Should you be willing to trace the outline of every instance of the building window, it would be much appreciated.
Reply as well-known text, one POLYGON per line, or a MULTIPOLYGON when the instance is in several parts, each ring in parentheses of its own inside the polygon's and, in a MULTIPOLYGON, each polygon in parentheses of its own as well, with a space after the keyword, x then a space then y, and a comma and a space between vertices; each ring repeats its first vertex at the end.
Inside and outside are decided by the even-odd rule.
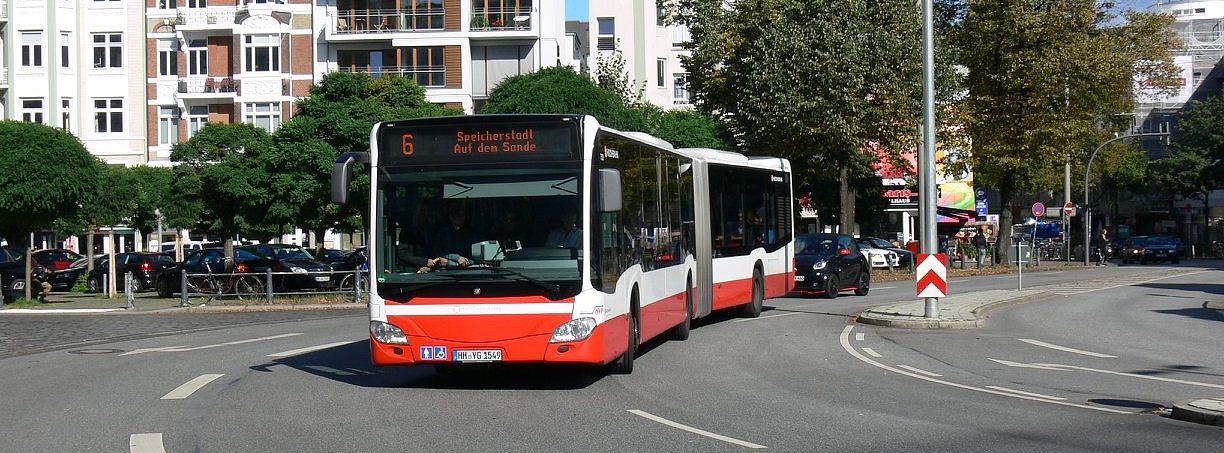
POLYGON ((41 31, 34 32, 21 32, 22 44, 22 67, 43 67, 43 35, 41 31))
POLYGON ((689 42, 691 39, 690 29, 686 25, 681 24, 672 27, 671 32, 672 42, 674 47, 678 47, 683 44, 689 42))
POLYGON ((676 104, 687 104, 689 99, 689 94, 687 86, 687 73, 677 73, 673 75, 673 99, 676 104))
POLYGON ((418 47, 409 49, 411 53, 411 65, 406 70, 405 77, 412 77, 420 85, 424 87, 434 87, 445 86, 445 67, 443 63, 443 47, 437 46, 435 47, 418 47))
POLYGON ((245 53, 246 59, 245 70, 249 72, 280 72, 280 39, 278 35, 271 35, 249 35, 245 37, 245 53))
POLYGON ((71 113, 71 104, 72 106, 71 98, 61 98, 61 127, 69 132, 73 132, 71 113))
POLYGON ((266 130, 270 133, 279 128, 281 119, 280 102, 270 102, 268 103, 250 103, 244 104, 244 114, 245 122, 259 128, 266 130))
POLYGON ((202 128, 208 123, 208 116, 209 110, 208 106, 191 106, 188 111, 187 122, 188 120, 188 140, 192 137, 202 128))
POLYGON ((61 68, 67 68, 71 67, 70 62, 70 52, 71 34, 68 32, 61 32, 60 37, 60 62, 61 68))
POLYGON ((598 32, 597 41, 597 50, 614 50, 615 46, 615 18, 608 17, 597 18, 597 28, 598 32))
POLYGON ((106 99, 94 99, 95 121, 95 132, 102 133, 118 133, 123 131, 123 99, 104 98, 106 99))
POLYGON ((178 53, 176 41, 172 40, 158 40, 157 44, 158 52, 158 76, 177 76, 177 67, 178 53))
POLYGON ((177 0, 158 0, 158 9, 177 9, 177 0))
POLYGON ((187 52, 188 64, 188 75, 207 75, 207 44, 205 39, 194 39, 189 41, 187 52))
POLYGON ((93 64, 95 68, 118 68, 122 67, 122 33, 93 34, 93 64))
POLYGON ((159 107, 158 116, 158 145, 173 145, 178 143, 178 113, 176 107, 164 107, 159 107))
POLYGON ((665 59, 657 59, 656 66, 656 81, 657 87, 661 88, 665 87, 665 84, 667 60, 665 59))
POLYGON ((39 98, 28 98, 26 99, 21 99, 21 109, 20 113, 22 121, 34 123, 43 123, 44 115, 44 110, 43 99, 39 98))
POLYGON ((207 4, 206 0, 187 0, 187 4, 188 8, 206 8, 207 4))

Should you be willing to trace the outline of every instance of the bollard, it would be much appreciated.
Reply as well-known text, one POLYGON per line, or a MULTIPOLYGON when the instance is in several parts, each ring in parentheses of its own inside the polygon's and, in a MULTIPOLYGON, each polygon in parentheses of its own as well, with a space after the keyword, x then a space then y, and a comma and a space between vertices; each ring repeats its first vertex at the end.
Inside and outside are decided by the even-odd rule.
POLYGON ((1018 279, 1017 282, 1018 286, 1017 289, 1018 291, 1022 290, 1022 277, 1023 267, 1024 261, 1022 253, 1022 241, 1018 239, 1016 243, 1017 253, 1017 257, 1018 271, 1017 275, 1018 279))
POLYGON ((359 303, 362 299, 362 275, 360 267, 354 269, 354 292, 355 296, 354 303, 359 303))
POLYGON ((267 303, 272 304, 273 302, 274 289, 273 288, 273 273, 271 268, 266 269, 266 299, 267 303))
POLYGON ((180 307, 186 307, 190 305, 188 293, 188 281, 186 269, 183 269, 180 273, 180 290, 181 296, 180 303, 180 307))
POLYGON ((126 275, 125 296, 127 304, 124 308, 129 310, 134 309, 134 290, 133 286, 135 283, 135 277, 133 272, 129 271, 126 275))

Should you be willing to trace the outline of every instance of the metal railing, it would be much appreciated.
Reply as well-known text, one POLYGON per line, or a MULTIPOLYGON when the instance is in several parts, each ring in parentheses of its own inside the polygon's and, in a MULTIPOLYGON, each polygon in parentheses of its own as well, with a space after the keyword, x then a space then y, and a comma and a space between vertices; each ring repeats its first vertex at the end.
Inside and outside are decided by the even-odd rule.
POLYGON ((338 12, 334 24, 335 34, 374 33, 425 30, 440 30, 444 29, 445 14, 441 11, 420 12, 407 9, 372 9, 370 10, 358 10, 338 12))
POLYGON ((178 86, 178 93, 234 93, 236 94, 240 92, 240 81, 227 77, 189 77, 179 81, 178 86))
POLYGON ((218 300, 231 300, 257 302, 273 304, 277 297, 337 294, 353 294, 352 302, 364 301, 368 292, 369 284, 365 270, 344 271, 321 271, 304 273, 290 272, 274 272, 269 269, 263 273, 247 272, 229 272, 181 273, 178 291, 181 306, 203 305, 218 300), (193 297, 207 299, 199 304, 190 302, 193 297))
POLYGON ((368 73, 372 78, 376 78, 386 75, 398 75, 404 77, 410 77, 417 81, 418 84, 424 87, 438 87, 445 86, 445 66, 383 66, 381 67, 348 67, 340 68, 340 71, 354 73, 368 73))
POLYGON ((221 27, 233 27, 236 11, 232 10, 217 10, 197 8, 191 8, 189 9, 180 9, 177 15, 176 24, 187 26, 214 25, 221 27))
POLYGON ((528 30, 532 28, 531 7, 499 7, 495 8, 473 8, 471 24, 471 30, 476 31, 528 30))

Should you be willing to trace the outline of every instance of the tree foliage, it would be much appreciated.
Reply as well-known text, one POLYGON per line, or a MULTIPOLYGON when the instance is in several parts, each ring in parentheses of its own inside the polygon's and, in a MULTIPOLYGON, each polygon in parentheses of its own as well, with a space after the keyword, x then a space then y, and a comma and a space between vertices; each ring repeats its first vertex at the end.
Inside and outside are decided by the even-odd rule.
POLYGON ((158 219, 157 212, 161 213, 163 219, 162 226, 166 228, 173 228, 175 225, 165 220, 178 217, 177 211, 181 209, 178 202, 180 198, 173 191, 173 170, 168 167, 137 166, 126 169, 135 188, 133 203, 134 207, 129 220, 129 225, 147 236, 156 231, 158 227, 158 219))
POLYGON ((729 133, 724 125, 712 116, 703 112, 692 110, 663 110, 653 106, 647 106, 638 108, 646 111, 647 132, 662 139, 667 141, 677 148, 699 148, 728 149, 729 139, 729 133))
POLYGON ((1168 193, 1186 198, 1204 198, 1210 191, 1224 186, 1224 96, 1215 96, 1201 101, 1191 101, 1179 120, 1179 136, 1170 145, 1169 152, 1156 163, 1152 176, 1158 187, 1168 193))
POLYGON ((532 73, 515 76, 505 79, 492 90, 482 113, 531 113, 592 115, 602 124, 621 130, 644 131, 644 117, 641 112, 627 107, 618 94, 598 86, 589 78, 579 74, 567 67, 548 67, 532 73))
POLYGON ((103 164, 88 152, 79 140, 64 130, 34 123, 11 121, 0 121, 0 234, 12 243, 21 244, 28 242, 27 232, 49 227, 57 218, 70 218, 75 215, 83 199, 98 189, 103 164))

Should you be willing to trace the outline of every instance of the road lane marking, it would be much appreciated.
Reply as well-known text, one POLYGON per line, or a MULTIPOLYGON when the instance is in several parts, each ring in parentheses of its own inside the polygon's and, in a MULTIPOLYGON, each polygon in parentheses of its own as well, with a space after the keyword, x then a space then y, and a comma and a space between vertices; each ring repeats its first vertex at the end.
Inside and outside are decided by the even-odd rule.
POLYGON ((893 286, 873 286, 872 289, 881 290, 890 289, 894 289, 898 287, 893 286))
POLYGON ((1205 387, 1224 389, 1224 385, 1215 384, 1192 381, 1130 373, 1090 368, 1070 365, 1041 363, 1035 365, 1043 367, 1055 367, 1059 369, 1070 370, 1076 370, 1123 376, 1166 382, 1205 387))
POLYGON ((1064 369, 1045 366, 1037 366, 1039 365, 1021 363, 1003 360, 988 358, 990 360, 1003 365, 1014 367, 1030 368, 1048 370, 1060 371, 1064 371, 1064 369))
POLYGON ((301 335, 303 333, 286 333, 264 337, 248 339, 208 345, 192 347, 181 346, 150 348, 141 348, 126 352, 119 355, 129 355, 150 352, 186 352, 220 347, 225 346, 242 344, 290 337, 301 335))
POLYGON ((1117 356, 1105 354, 1081 350, 1052 344, 1037 340, 1021 338, 1017 340, 1037 346, 1068 352, 1102 358, 1115 358, 1117 356))
POLYGON ((856 333, 856 338, 855 336, 856 341, 864 341, 865 337, 865 334, 863 333, 856 333))
POLYGON ((733 322, 742 322, 760 320, 785 316, 795 315, 800 314, 805 314, 802 312, 789 312, 791 313, 776 314, 778 315, 763 316, 756 318, 747 318, 734 320, 733 322))
POLYGON ((636 409, 630 409, 629 412, 655 422, 668 426, 703 436, 729 443, 753 449, 764 449, 768 447, 753 443, 729 437, 692 427, 679 423, 636 409))
POLYGON ((915 373, 889 366, 871 359, 860 353, 850 345, 849 336, 854 326, 846 326, 840 336, 840 342, 844 350, 857 359, 861 361, 884 370, 930 382, 962 389, 1008 397, 1078 408, 1118 414, 1134 414, 1139 412, 1131 412, 1068 402, 1057 401, 1004 392, 961 384, 915 373))
POLYGON ((986 388, 1008 392, 1035 397, 1048 399, 1060 401, 1065 401, 1065 398, 1058 397, 1024 391, 997 386, 986 386, 986 388))
POLYGON ((339 346, 355 343, 357 341, 341 341, 343 342, 338 342, 296 349, 272 354, 269 354, 268 357, 280 358, 298 355, 339 346))
POLYGON ((874 350, 875 349, 869 348, 862 348, 864 352, 865 352, 873 357, 878 358, 882 357, 883 356, 874 350))
POLYGON ((324 373, 334 374, 341 376, 353 376, 356 374, 346 371, 340 370, 325 366, 310 365, 305 367, 307 368, 324 373))
POLYGON ((163 444, 162 433, 143 433, 139 434, 132 434, 129 441, 130 453, 166 453, 163 444))
POLYGON ((928 376, 935 377, 942 377, 942 375, 935 373, 919 369, 911 366, 905 365, 897 365, 897 367, 928 376))
POLYGON ((179 400, 187 398, 196 391, 215 380, 223 376, 223 374, 204 374, 189 381, 181 385, 160 398, 163 400, 179 400))

